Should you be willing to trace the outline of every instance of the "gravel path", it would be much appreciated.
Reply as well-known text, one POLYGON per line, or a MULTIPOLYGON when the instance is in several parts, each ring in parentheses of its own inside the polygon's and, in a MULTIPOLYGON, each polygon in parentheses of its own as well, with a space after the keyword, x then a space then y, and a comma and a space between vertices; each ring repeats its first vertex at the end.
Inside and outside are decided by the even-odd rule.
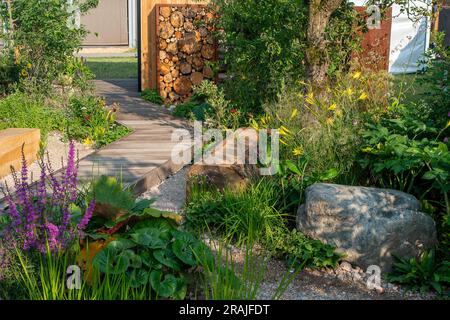
MULTIPOLYGON (((353 268, 348 262, 343 262, 339 267, 333 270, 312 270, 306 269, 299 273, 281 298, 285 300, 411 300, 434 299, 434 294, 422 294, 412 293, 396 285, 382 282, 383 290, 369 290, 366 284, 369 275, 359 268, 353 268)), ((169 178, 164 182, 141 196, 141 198, 157 198, 154 208, 181 213, 185 201, 186 183, 185 179, 187 168, 184 168, 169 178)), ((283 262, 273 259, 268 262, 267 269, 258 298, 264 300, 271 299, 277 289, 282 277, 288 270, 283 262)), ((237 265, 243 261, 244 252, 239 249, 233 248, 232 252, 237 265)))
MULTIPOLYGON (((49 154, 45 156, 46 163, 49 159, 52 166, 55 171, 60 169, 64 166, 62 165, 67 163, 67 158, 68 148, 69 144, 62 141, 62 135, 58 132, 53 132, 48 135, 47 142, 46 153, 49 154)), ((35 162, 29 166, 29 176, 31 181, 35 181, 39 179, 40 173, 40 167, 38 162, 35 162)), ((80 159, 96 151, 91 147, 85 146, 79 143, 76 143, 76 148, 78 152, 78 158, 80 159)), ((0 187, 3 188, 7 185, 10 191, 14 191, 14 183, 12 175, 8 176, 0 179, 0 187)), ((0 198, 4 197, 0 193, 0 198)))
MULTIPOLYGON (((284 300, 416 300, 433 299, 436 297, 432 294, 421 294, 409 292, 399 286, 381 281, 382 290, 369 289, 366 284, 369 275, 359 268, 352 268, 348 262, 342 262, 340 266, 333 270, 302 270, 285 292, 281 299, 284 300)), ((286 273, 287 269, 281 261, 272 260, 269 264, 267 273, 259 295, 259 299, 270 299, 277 288, 280 280, 280 276, 286 273)))
POLYGON ((186 181, 185 176, 188 169, 189 168, 185 167, 170 177, 161 184, 153 188, 147 192, 141 195, 140 198, 152 199, 156 199, 156 201, 153 205, 154 208, 161 210, 174 212, 181 213, 186 197, 186 181))

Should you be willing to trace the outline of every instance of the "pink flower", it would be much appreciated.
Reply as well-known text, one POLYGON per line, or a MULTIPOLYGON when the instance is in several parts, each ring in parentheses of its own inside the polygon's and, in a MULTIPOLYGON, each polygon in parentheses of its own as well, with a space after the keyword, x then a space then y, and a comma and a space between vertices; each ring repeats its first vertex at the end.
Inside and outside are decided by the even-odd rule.
POLYGON ((95 200, 92 200, 89 205, 82 219, 78 225, 78 229, 81 231, 82 231, 87 227, 90 220, 91 220, 93 213, 95 209, 95 200))

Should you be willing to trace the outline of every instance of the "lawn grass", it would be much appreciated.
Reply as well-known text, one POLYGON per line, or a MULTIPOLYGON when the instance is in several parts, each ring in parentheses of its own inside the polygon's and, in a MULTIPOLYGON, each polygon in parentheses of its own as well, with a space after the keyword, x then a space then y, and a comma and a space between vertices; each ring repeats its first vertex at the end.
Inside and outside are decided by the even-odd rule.
POLYGON ((109 58, 87 58, 87 65, 95 75, 96 79, 136 79, 138 76, 138 62, 137 58, 131 57, 113 57, 109 58))

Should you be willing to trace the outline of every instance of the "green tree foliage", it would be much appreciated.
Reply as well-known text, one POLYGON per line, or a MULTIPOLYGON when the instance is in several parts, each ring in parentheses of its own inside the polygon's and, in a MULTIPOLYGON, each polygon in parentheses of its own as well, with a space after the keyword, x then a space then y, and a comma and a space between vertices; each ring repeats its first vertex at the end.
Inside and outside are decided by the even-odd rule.
POLYGON ((221 0, 214 0, 214 6, 218 8, 219 19, 217 21, 217 29, 225 32, 219 32, 220 40, 225 48, 225 62, 230 81, 227 82, 227 93, 238 103, 240 108, 245 106, 250 110, 258 108, 265 99, 275 99, 287 77, 298 78, 302 75, 302 61, 304 57, 305 44, 304 40, 305 36, 306 10, 303 0, 250 0, 246 1, 234 0, 229 1, 221 0))
POLYGON ((8 22, 3 37, 7 46, 6 54, 10 57, 10 65, 20 66, 20 75, 24 83, 32 83, 34 88, 40 88, 44 90, 49 87, 56 78, 65 71, 66 67, 73 58, 73 53, 78 50, 87 32, 83 27, 76 27, 74 21, 74 7, 78 7, 81 15, 97 5, 98 0, 75 1, 71 4, 65 0, 15 0, 0 3, 0 19, 8 22))
MULTIPOLYGON (((215 22, 221 46, 224 50, 224 58, 228 77, 225 83, 225 92, 236 108, 244 112, 258 112, 263 103, 276 101, 283 92, 287 85, 307 76, 305 67, 308 44, 307 38, 308 16, 308 3, 303 0, 249 0, 245 1, 233 0, 214 0, 213 4, 218 12, 218 18, 215 22)), ((327 67, 328 73, 332 75, 337 69, 348 66, 351 53, 359 48, 359 38, 356 33, 361 25, 351 3, 344 1, 340 7, 332 14, 325 36, 331 62, 327 67)))

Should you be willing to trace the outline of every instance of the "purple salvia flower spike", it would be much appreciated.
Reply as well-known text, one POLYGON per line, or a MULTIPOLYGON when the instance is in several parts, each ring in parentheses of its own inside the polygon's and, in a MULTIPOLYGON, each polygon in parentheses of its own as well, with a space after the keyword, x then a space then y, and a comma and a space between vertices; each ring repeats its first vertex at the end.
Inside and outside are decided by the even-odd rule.
POLYGON ((45 165, 43 161, 41 163, 41 168, 40 181, 39 179, 37 194, 38 192, 39 211, 43 211, 46 205, 47 196, 46 183, 46 174, 45 165))
POLYGON ((17 229, 15 230, 18 231, 18 229, 21 224, 21 217, 16 205, 10 195, 7 198, 8 209, 8 213, 13 222, 13 227, 17 229))
POLYGON ((93 213, 95 209, 95 200, 91 200, 84 215, 82 219, 78 225, 78 229, 81 231, 83 231, 88 225, 92 217, 93 213))

